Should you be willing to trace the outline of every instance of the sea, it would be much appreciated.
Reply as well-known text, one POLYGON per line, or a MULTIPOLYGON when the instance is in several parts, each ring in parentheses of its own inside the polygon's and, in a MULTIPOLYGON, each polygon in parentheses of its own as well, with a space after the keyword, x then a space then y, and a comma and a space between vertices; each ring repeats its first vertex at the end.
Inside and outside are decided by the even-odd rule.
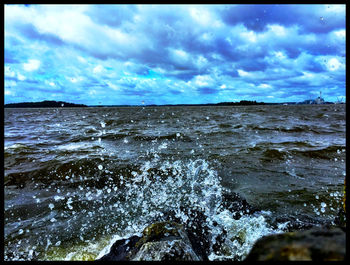
POLYGON ((144 228, 156 220, 165 219, 165 211, 174 210, 183 223, 187 223, 189 209, 201 209, 212 234, 226 232, 226 238, 221 250, 209 251, 209 260, 244 260, 256 241, 266 235, 286 232, 291 223, 303 225, 333 223, 341 207, 344 192, 346 145, 346 119, 345 104, 323 105, 265 105, 243 106, 145 106, 123 107, 49 108, 4 108, 4 260, 96 260, 106 254, 113 243, 119 239, 141 234, 144 228), (238 219, 233 218, 231 213, 222 203, 224 194, 236 193, 257 209, 254 213, 245 213, 238 219))

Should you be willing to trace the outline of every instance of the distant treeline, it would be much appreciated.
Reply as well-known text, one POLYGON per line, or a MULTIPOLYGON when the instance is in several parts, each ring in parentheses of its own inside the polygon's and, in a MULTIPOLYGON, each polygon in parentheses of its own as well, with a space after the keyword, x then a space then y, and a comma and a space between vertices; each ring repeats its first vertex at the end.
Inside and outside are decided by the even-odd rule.
POLYGON ((82 104, 66 103, 68 102, 58 101, 44 101, 40 102, 31 102, 13 103, 5 104, 4 107, 7 108, 41 108, 56 107, 54 108, 63 107, 87 107, 87 105, 82 104))
POLYGON ((235 105, 263 105, 267 104, 263 102, 250 101, 246 100, 242 100, 239 102, 222 102, 215 104, 218 105, 222 105, 226 106, 235 105))
MULTIPOLYGON (((313 104, 307 101, 302 102, 298 103, 294 102, 276 103, 270 103, 251 101, 246 100, 242 100, 239 102, 222 102, 218 103, 196 104, 170 104, 158 105, 154 104, 146 105, 89 105, 69 103, 61 101, 50 101, 34 102, 12 103, 3 105, 6 108, 47 108, 52 107, 56 108, 67 107, 135 107, 140 106, 144 107, 163 106, 226 106, 249 105, 277 105, 308 104, 313 104)), ((333 104, 335 103, 329 102, 325 102, 322 104, 333 104)))

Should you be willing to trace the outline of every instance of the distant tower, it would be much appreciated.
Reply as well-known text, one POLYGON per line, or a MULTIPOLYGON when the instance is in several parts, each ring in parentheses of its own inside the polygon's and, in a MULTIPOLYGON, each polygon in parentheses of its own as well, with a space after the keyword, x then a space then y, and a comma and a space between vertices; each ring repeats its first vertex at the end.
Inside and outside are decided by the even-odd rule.
POLYGON ((315 103, 318 104, 324 104, 324 99, 322 97, 322 93, 320 90, 320 96, 315 99, 315 103))

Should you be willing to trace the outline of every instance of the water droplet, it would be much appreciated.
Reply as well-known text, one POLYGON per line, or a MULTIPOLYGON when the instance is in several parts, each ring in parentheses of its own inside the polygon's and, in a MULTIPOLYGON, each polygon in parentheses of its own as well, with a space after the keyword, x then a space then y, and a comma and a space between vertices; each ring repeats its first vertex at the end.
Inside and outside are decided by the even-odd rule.
POLYGON ((54 204, 50 203, 49 206, 50 209, 52 210, 54 208, 54 204))
POLYGON ((101 170, 103 169, 103 166, 102 165, 98 165, 98 169, 101 170))

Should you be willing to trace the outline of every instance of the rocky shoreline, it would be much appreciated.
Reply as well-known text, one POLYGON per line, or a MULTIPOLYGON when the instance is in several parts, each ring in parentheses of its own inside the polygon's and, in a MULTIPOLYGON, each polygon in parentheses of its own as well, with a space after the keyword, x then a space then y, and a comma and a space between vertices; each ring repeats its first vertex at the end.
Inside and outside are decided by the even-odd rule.
MULTIPOLYGON (((189 213, 189 220, 185 224, 175 217, 173 213, 165 213, 165 220, 154 222, 145 228, 141 236, 135 235, 125 239, 117 240, 111 247, 109 252, 98 260, 103 261, 207 261, 210 250, 210 240, 212 239, 209 228, 205 221, 205 215, 199 210, 191 210, 189 213)), ((300 260, 326 261, 331 260, 345 260, 346 254, 346 219, 344 209, 340 209, 338 216, 333 224, 313 224, 309 222, 303 222, 299 220, 289 220, 287 232, 265 236, 257 240, 249 253, 244 260, 248 261, 273 260, 279 261, 300 260)), ((248 204, 247 201, 234 192, 229 194, 224 194, 224 202, 232 214, 234 219, 239 220, 243 214, 252 214, 258 210, 248 204)), ((222 230, 215 239, 215 244, 211 246, 211 250, 215 252, 220 250, 226 237, 226 230, 222 230)))

